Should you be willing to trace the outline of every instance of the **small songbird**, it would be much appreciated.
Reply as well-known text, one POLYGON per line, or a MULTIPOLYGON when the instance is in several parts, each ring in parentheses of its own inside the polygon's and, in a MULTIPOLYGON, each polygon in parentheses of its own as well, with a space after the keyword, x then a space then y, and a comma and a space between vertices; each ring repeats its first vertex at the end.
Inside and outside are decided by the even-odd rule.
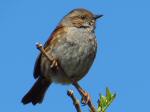
POLYGON ((53 82, 55 83, 66 84, 70 84, 74 83, 71 81, 77 82, 85 76, 89 70, 93 62, 96 55, 97 47, 97 43, 95 33, 96 20, 101 17, 103 16, 101 15, 95 15, 93 14, 89 11, 85 9, 79 8, 80 9, 75 9, 70 12, 62 19, 45 44, 43 48, 47 56, 51 58, 53 62, 50 62, 46 56, 41 53, 39 55, 35 63, 34 72, 34 77, 36 80, 35 84, 33 86, 25 96, 23 97, 22 102, 24 104, 32 103, 34 105, 42 102, 47 89, 53 82))

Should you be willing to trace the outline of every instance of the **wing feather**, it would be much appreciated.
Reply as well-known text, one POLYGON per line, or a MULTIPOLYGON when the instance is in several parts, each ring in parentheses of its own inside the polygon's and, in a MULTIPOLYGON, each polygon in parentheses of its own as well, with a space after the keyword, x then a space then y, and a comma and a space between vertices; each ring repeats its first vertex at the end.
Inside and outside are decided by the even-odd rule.
MULTIPOLYGON (((45 51, 50 44, 51 46, 51 42, 56 39, 53 37, 58 37, 56 35, 64 30, 62 30, 63 28, 63 26, 59 25, 61 26, 56 27, 56 28, 50 36, 49 38, 44 45, 44 47, 45 51)), ((33 75, 35 79, 41 75, 41 71, 40 67, 41 61, 41 55, 43 54, 40 53, 37 58, 34 66, 34 70, 33 75)))

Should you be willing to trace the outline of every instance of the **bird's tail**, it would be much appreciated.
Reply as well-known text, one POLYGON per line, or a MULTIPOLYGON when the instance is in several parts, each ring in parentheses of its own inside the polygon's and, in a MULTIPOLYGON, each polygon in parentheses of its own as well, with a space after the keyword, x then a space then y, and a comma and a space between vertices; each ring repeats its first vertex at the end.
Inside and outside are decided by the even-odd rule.
POLYGON ((38 103, 42 103, 44 96, 46 92, 46 91, 50 85, 51 83, 51 81, 44 79, 46 78, 40 77, 39 77, 33 86, 26 95, 22 98, 22 102, 23 104, 27 104, 31 102, 34 106, 35 105, 38 103))

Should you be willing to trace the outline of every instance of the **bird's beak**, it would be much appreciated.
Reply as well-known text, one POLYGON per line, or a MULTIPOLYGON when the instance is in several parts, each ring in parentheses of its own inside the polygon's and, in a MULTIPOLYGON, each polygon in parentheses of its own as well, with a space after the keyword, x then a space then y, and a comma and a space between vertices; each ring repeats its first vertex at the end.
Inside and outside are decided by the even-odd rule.
POLYGON ((102 17, 104 15, 94 15, 94 18, 95 20, 102 17))

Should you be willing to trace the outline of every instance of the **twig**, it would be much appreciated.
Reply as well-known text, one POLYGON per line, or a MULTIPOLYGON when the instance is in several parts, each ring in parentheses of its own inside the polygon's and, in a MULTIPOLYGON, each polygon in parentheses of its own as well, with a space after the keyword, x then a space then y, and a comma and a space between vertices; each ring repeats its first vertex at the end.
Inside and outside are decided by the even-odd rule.
POLYGON ((43 55, 48 59, 51 64, 53 60, 53 57, 49 57, 46 53, 41 43, 37 43, 36 46, 38 50, 40 50, 43 55))
POLYGON ((69 95, 72 100, 75 107, 77 111, 77 112, 81 112, 80 104, 78 98, 77 100, 73 93, 73 90, 68 90, 67 93, 68 97, 69 95))

